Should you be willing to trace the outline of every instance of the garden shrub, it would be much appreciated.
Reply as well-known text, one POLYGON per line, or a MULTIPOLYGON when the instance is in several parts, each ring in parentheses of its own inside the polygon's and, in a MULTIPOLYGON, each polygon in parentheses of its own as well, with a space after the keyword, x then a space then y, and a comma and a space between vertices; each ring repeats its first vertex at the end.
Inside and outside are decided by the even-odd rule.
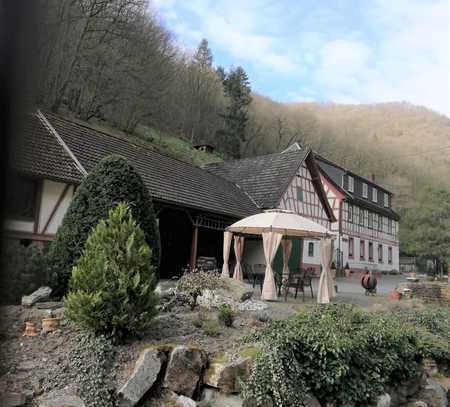
POLYGON ((220 323, 227 327, 231 327, 233 324, 235 316, 234 312, 229 304, 220 304, 218 308, 218 319, 220 323))
POLYGON ((108 216, 108 211, 122 201, 128 203, 134 218, 144 232, 146 242, 152 249, 152 263, 155 267, 159 266, 160 245, 158 229, 155 220, 152 202, 149 193, 137 171, 121 156, 112 155, 101 160, 90 172, 78 188, 59 228, 55 239, 52 243, 49 252, 48 260, 51 271, 51 284, 55 295, 61 296, 66 293, 72 267, 80 257, 88 236, 100 221, 108 216))
POLYGON ((302 405, 307 395, 316 397, 323 406, 327 402, 336 401, 338 405, 348 403, 368 403, 383 391, 387 385, 395 384, 414 376, 420 371, 421 351, 415 327, 383 313, 371 313, 346 305, 318 306, 301 312, 296 316, 283 321, 277 321, 245 338, 248 343, 259 343, 264 349, 256 359, 250 379, 244 387, 243 398, 255 400, 258 406, 271 401, 275 405, 284 407, 302 405))
POLYGON ((6 239, 2 243, 1 270, 0 293, 0 301, 5 304, 19 304, 22 296, 30 294, 41 286, 48 284, 48 277, 46 259, 47 243, 41 247, 36 243, 32 243, 27 246, 22 245, 18 240, 6 239))
POLYGON ((151 262, 151 250, 146 243, 143 232, 133 219, 129 207, 124 203, 119 203, 116 208, 110 210, 108 218, 99 223, 87 240, 84 252, 74 267, 70 281, 70 290, 65 299, 65 315, 81 327, 102 333, 109 334, 116 338, 122 338, 127 335, 140 333, 146 330, 150 325, 152 318, 156 313, 157 296, 154 292, 156 281, 153 264, 151 262))
POLYGON ((202 327, 206 335, 213 337, 216 337, 220 335, 221 331, 221 327, 217 320, 207 320, 205 322, 204 320, 202 327))
POLYGON ((203 291, 207 289, 214 290, 224 285, 219 273, 199 271, 193 272, 186 272, 180 279, 177 286, 177 295, 179 299, 189 304, 192 310, 197 304, 197 298, 202 295, 203 291))

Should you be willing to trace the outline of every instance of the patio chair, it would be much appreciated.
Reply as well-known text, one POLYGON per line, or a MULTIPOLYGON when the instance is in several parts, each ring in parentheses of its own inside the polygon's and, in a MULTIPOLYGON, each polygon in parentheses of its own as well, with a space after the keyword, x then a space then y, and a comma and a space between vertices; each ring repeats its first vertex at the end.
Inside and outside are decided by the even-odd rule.
POLYGON ((251 276, 250 280, 251 280, 253 284, 253 288, 255 288, 256 283, 258 282, 260 286, 260 291, 262 292, 263 283, 265 274, 266 265, 264 264, 254 264, 251 268, 251 272, 250 276, 251 276))
POLYGON ((252 271, 251 266, 247 263, 241 263, 243 274, 243 278, 249 280, 250 282, 252 275, 252 271))
POLYGON ((312 268, 309 268, 305 270, 304 281, 303 286, 305 287, 309 287, 311 292, 311 298, 314 298, 312 284, 312 277, 314 276, 315 272, 316 271, 312 268))
POLYGON ((303 294, 303 301, 304 299, 304 283, 305 271, 302 269, 296 269, 290 271, 288 279, 284 281, 283 285, 285 302, 287 298, 290 288, 295 288, 295 293, 294 298, 297 298, 298 291, 301 291, 303 294))

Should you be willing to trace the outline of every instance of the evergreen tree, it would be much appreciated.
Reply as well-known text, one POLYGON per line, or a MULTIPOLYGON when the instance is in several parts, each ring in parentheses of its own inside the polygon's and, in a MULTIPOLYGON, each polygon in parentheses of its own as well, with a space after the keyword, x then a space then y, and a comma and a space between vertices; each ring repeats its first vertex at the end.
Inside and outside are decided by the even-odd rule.
POLYGON ((207 39, 202 39, 198 48, 194 56, 194 60, 198 67, 203 71, 210 69, 212 67, 213 57, 211 49, 209 48, 207 39))
POLYGON ((55 295, 65 295, 72 268, 81 255, 89 234, 101 220, 107 217, 108 211, 122 201, 129 204, 134 218, 144 232, 146 241, 152 249, 152 263, 157 269, 159 265, 160 245, 159 232, 157 227, 151 198, 140 176, 132 166, 123 157, 112 155, 101 160, 89 173, 77 190, 54 240, 49 248, 48 261, 52 287, 55 295))
POLYGON ((248 119, 248 107, 252 100, 251 93, 251 89, 248 77, 246 73, 242 67, 238 67, 227 74, 223 70, 218 70, 218 74, 223 76, 224 91, 229 100, 229 104, 226 111, 224 118, 225 123, 223 132, 217 134, 224 139, 224 144, 227 148, 227 153, 234 157, 238 157, 240 152, 240 143, 245 141, 245 132, 248 119))
POLYGON ((154 291, 156 285, 151 250, 146 242, 143 230, 134 222, 129 206, 121 201, 115 208, 109 210, 108 219, 100 221, 88 238, 82 255, 73 269, 70 281, 70 291, 65 299, 65 315, 81 327, 101 333, 108 334, 120 339, 131 334, 137 334, 149 327, 152 318, 156 313, 157 296, 154 291))

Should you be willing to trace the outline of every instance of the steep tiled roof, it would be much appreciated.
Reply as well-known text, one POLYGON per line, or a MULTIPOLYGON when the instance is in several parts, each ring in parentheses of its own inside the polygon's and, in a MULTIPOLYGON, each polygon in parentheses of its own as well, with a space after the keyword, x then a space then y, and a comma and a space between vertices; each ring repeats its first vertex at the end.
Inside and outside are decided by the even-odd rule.
POLYGON ((296 151, 273 154, 244 159, 228 161, 217 163, 208 164, 202 167, 214 174, 219 175, 239 185, 252 197, 259 207, 264 208, 272 208, 276 207, 280 200, 282 195, 288 186, 302 162, 304 161, 308 153, 305 149, 296 151))
POLYGON ((400 217, 396 212, 390 208, 374 203, 370 200, 359 197, 355 194, 350 192, 341 187, 342 177, 348 172, 344 168, 332 163, 323 157, 316 155, 316 161, 322 172, 334 185, 338 190, 344 194, 346 201, 365 208, 377 213, 399 221, 400 217))
POLYGON ((10 161, 11 167, 25 174, 52 179, 58 181, 77 183, 81 181, 82 175, 69 155, 55 137, 51 134, 37 114, 32 114, 22 121, 16 132, 11 150, 10 161))
POLYGON ((133 143, 127 140, 101 132, 50 113, 45 113, 46 117, 61 138, 88 173, 100 159, 111 154, 118 154, 126 158, 136 169, 140 174, 149 190, 152 197, 156 200, 218 214, 234 217, 243 217, 258 212, 258 208, 252 201, 238 186, 227 180, 203 170, 195 166, 161 154, 150 149, 133 143))

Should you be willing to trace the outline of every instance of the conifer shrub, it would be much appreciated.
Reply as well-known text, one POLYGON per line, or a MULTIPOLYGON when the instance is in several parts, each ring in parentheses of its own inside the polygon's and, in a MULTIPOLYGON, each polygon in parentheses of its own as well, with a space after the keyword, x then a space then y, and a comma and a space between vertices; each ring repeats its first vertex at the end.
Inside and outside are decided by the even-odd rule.
POLYGON ((110 209, 108 218, 100 222, 88 238, 82 255, 74 267, 70 281, 68 294, 65 298, 65 315, 80 327, 111 336, 118 339, 143 332, 150 326, 152 318, 156 313, 157 296, 154 292, 156 285, 155 268, 151 262, 151 250, 145 240, 144 232, 133 219, 130 208, 124 203, 119 203, 116 208, 110 209))
POLYGON ((56 236, 49 249, 48 262, 53 294, 57 296, 62 296, 66 293, 68 283, 73 266, 80 257, 88 236, 98 223, 108 215, 108 211, 122 201, 127 202, 132 212, 133 217, 142 229, 147 243, 152 249, 152 263, 155 267, 159 267, 160 246, 159 233, 155 218, 151 197, 140 176, 134 168, 122 156, 112 155, 101 160, 90 172, 78 188, 59 228, 56 236))

